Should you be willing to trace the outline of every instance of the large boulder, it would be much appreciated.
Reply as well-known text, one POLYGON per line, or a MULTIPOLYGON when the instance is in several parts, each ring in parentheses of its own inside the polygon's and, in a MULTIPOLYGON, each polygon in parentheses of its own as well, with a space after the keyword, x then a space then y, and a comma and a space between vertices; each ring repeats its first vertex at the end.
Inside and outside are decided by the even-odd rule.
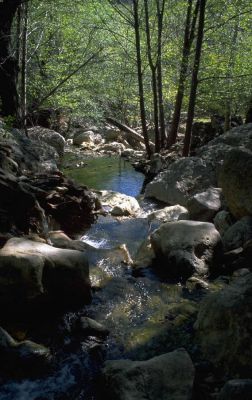
POLYGON ((234 223, 232 216, 229 212, 225 210, 221 210, 215 215, 214 220, 214 224, 216 228, 222 236, 229 227, 234 223))
POLYGON ((66 306, 84 303, 90 301, 91 296, 90 289, 89 270, 88 263, 84 254, 80 251, 55 248, 44 243, 34 242, 30 240, 19 238, 11 238, 0 251, 0 304, 21 307, 23 303, 26 305, 33 304, 43 299, 49 300, 62 306, 66 306))
POLYGON ((195 326, 199 342, 206 358, 211 361, 217 366, 221 367, 224 374, 228 374, 245 377, 251 377, 252 371, 251 357, 252 349, 252 339, 251 335, 252 317, 251 308, 252 310, 252 272, 242 277, 238 278, 231 284, 220 291, 209 295, 202 303, 195 326))
POLYGON ((223 235, 223 241, 226 252, 227 251, 235 249, 239 247, 244 247, 245 243, 252 239, 252 217, 248 216, 242 218, 234 224, 227 229, 223 235))
POLYGON ((93 131, 89 130, 90 131, 80 132, 76 132, 76 133, 73 138, 73 144, 76 145, 82 145, 83 143, 92 145, 101 144, 103 141, 102 136, 99 134, 94 133, 93 131))
POLYGON ((186 279, 193 275, 207 276, 213 273, 217 272, 222 260, 222 244, 220 236, 213 224, 205 222, 189 221, 181 221, 164 223, 155 231, 151 235, 151 243, 157 258, 157 263, 161 264, 162 268, 167 275, 171 277, 186 279))
POLYGON ((112 142, 110 143, 106 143, 101 146, 99 150, 106 152, 113 152, 118 154, 125 150, 125 145, 122 143, 116 142, 112 142))
POLYGON ((65 139, 64 138, 61 134, 50 129, 44 128, 39 126, 35 126, 35 127, 28 129, 28 135, 31 140, 38 142, 44 142, 53 147, 57 152, 61 158, 64 154, 65 139))
POLYGON ((116 400, 144 400, 148 398, 150 400, 189 400, 191 397, 194 378, 194 368, 189 355, 183 348, 145 361, 118 360, 112 361, 106 361, 103 374, 105 385, 105 391, 108 398, 116 400))
POLYGON ((38 374, 43 373, 50 367, 52 360, 52 356, 50 350, 44 346, 36 343, 29 340, 18 342, 12 337, 2 328, 0 326, 0 349, 1 361, 0 370, 15 377, 30 377, 38 374))
POLYGON ((140 211, 140 207, 138 201, 134 197, 130 196, 118 192, 104 190, 100 191, 95 191, 101 204, 101 207, 108 211, 115 216, 123 216, 136 215, 140 211))
POLYGON ((146 186, 145 197, 152 197, 171 205, 178 204, 186 207, 188 201, 190 197, 197 193, 202 192, 202 190, 207 189, 211 186, 216 186, 216 177, 214 165, 198 157, 192 157, 188 158, 183 158, 176 161, 170 165, 166 171, 162 172, 151 182, 146 186))
POLYGON ((252 215, 252 151, 244 149, 238 148, 230 151, 225 159, 223 166, 220 171, 219 180, 219 184, 222 188, 224 197, 231 212, 237 219, 247 215, 252 215))
POLYGON ((221 206, 221 188, 216 188, 210 187, 206 191, 198 193, 191 197, 188 202, 187 206, 191 219, 195 220, 204 221, 212 221, 212 220, 216 213, 220 210, 221 206))
POLYGON ((217 400, 251 400, 252 398, 252 379, 235 379, 228 381, 221 390, 220 392, 217 400))

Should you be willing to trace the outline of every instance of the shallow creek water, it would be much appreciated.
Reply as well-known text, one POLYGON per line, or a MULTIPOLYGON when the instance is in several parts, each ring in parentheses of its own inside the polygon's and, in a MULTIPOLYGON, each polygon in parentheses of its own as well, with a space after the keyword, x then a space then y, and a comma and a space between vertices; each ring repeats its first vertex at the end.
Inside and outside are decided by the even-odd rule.
MULTIPOLYGON (((54 371, 44 378, 3 383, 0 390, 0 400, 93 400, 97 398, 95 391, 95 381, 105 359, 113 359, 128 358, 141 360, 184 346, 190 349, 190 339, 191 321, 197 309, 195 300, 191 297, 189 292, 179 284, 173 284, 160 279, 152 270, 147 270, 143 273, 133 274, 131 266, 118 262, 117 256, 113 256, 113 248, 125 243, 132 257, 154 226, 150 227, 143 213, 141 218, 120 220, 109 217, 99 217, 98 221, 87 232, 83 233, 82 240, 100 249, 112 249, 110 254, 90 257, 90 274, 93 290, 93 302, 76 312, 69 312, 61 318, 48 343, 55 353, 56 365, 54 371), (77 318, 82 315, 86 315, 105 325, 111 331, 106 341, 102 341, 94 337, 83 337, 73 332, 72 327, 77 318)), ((104 159, 86 160, 91 168, 68 169, 68 175, 89 186, 98 189, 110 189, 137 196, 140 192, 144 176, 135 172, 130 165, 116 159, 104 159)))

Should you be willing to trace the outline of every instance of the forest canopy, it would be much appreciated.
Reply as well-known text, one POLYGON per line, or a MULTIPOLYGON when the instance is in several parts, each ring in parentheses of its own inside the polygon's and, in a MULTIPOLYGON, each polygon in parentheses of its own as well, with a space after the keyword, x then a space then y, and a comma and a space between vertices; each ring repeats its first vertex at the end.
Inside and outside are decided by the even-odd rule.
MULTIPOLYGON (((77 0, 71 4, 65 0, 55 1, 49 0, 7 1, 0 7, 10 10, 15 5, 16 16, 8 15, 12 23, 10 53, 8 57, 16 60, 17 65, 11 73, 16 73, 17 94, 19 106, 19 118, 23 121, 28 113, 40 107, 65 108, 78 115, 97 121, 108 115, 130 125, 138 125, 141 119, 144 132, 143 120, 159 129, 158 140, 163 144, 165 127, 174 117, 174 108, 179 122, 181 113, 191 108, 193 119, 195 112, 198 118, 204 118, 216 113, 222 115, 240 114, 244 116, 251 98, 252 68, 251 62, 252 50, 252 31, 251 2, 247 0, 134 0, 130 1, 116 0, 77 0), (195 105, 190 104, 190 95, 195 91, 195 105), (181 98, 176 106, 180 90, 181 98), (198 41, 201 23, 201 37, 198 41), (198 59, 196 54, 198 45, 198 59)), ((3 54, 1 64, 6 63, 7 56, 3 54)), ((6 32, 2 32, 2 38, 6 37, 6 32)), ((2 109, 5 105, 2 95, 2 109)), ((176 134, 169 142, 174 142, 176 134)), ((156 142, 156 150, 161 146, 156 142)))

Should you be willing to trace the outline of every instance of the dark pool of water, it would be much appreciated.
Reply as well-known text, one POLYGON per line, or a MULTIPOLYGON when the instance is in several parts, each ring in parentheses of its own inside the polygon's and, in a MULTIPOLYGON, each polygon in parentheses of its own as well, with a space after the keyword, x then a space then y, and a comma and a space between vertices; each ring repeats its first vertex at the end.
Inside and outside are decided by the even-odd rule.
POLYGON ((126 194, 132 196, 137 196, 141 191, 144 179, 144 175, 134 170, 130 163, 119 157, 102 157, 80 161, 76 161, 70 157, 66 158, 67 167, 64 172, 71 178, 77 182, 86 185, 90 188, 98 190, 110 190, 126 194), (80 165, 80 167, 76 167, 76 163, 80 165), (71 164, 75 166, 72 169, 71 164), (81 161, 83 164, 81 167, 81 161))

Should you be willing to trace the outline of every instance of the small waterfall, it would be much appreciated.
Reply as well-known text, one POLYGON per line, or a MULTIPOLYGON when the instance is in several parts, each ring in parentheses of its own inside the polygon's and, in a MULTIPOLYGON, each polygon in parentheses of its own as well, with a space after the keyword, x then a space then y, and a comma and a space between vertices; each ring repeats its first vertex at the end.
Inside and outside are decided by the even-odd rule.
POLYGON ((41 207, 37 199, 35 202, 35 206, 39 213, 41 219, 42 233, 43 234, 46 241, 49 245, 52 245, 52 243, 49 237, 49 230, 48 221, 46 217, 44 209, 41 207))

